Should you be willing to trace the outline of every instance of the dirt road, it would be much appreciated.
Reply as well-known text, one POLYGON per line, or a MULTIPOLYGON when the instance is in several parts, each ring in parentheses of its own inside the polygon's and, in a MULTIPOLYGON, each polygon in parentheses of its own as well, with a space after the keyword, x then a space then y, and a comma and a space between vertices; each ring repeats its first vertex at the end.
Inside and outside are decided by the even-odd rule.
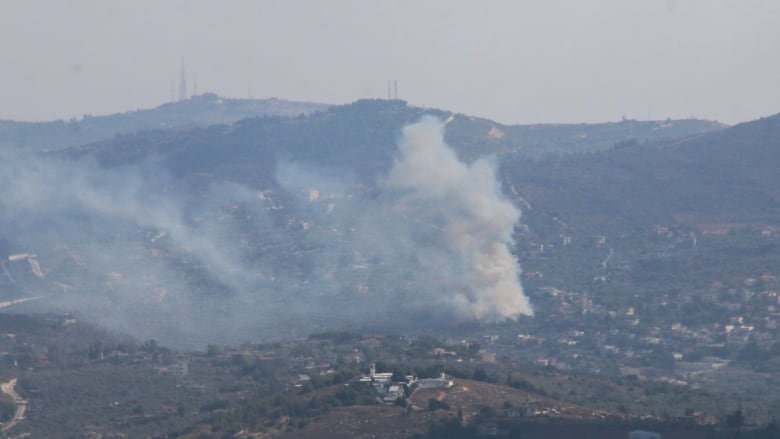
POLYGON ((16 405, 16 411, 12 420, 5 425, 3 425, 0 431, 4 432, 12 428, 19 422, 23 420, 26 409, 27 403, 15 390, 15 386, 17 382, 16 377, 8 382, 0 384, 0 390, 4 393, 12 397, 16 405))

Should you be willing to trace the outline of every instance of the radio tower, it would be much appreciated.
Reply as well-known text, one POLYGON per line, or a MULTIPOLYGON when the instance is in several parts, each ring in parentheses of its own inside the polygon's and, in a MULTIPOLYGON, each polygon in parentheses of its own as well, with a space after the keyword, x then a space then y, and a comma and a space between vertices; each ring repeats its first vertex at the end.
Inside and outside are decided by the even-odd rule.
POLYGON ((179 101, 183 101, 187 99, 187 94, 186 73, 183 58, 181 60, 181 71, 180 75, 179 94, 179 101))

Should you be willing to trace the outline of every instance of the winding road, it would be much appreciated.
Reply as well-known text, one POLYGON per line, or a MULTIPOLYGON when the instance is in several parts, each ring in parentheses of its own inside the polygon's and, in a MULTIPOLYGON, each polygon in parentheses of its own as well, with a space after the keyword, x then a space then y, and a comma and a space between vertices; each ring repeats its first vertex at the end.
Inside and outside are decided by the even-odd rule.
POLYGON ((12 420, 5 425, 2 426, 1 432, 5 432, 13 427, 18 423, 23 420, 27 405, 27 401, 22 398, 15 390, 15 386, 17 382, 16 377, 8 382, 0 384, 0 390, 4 393, 12 397, 16 406, 16 411, 12 420))

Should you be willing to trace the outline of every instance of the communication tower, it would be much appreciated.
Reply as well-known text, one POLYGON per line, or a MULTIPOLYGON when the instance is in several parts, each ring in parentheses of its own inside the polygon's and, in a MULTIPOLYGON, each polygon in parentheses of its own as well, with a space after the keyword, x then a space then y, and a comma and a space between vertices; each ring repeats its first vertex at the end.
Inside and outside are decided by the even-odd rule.
POLYGON ((179 87, 179 101, 183 101, 187 99, 187 93, 186 74, 184 62, 182 57, 181 62, 180 82, 179 87))

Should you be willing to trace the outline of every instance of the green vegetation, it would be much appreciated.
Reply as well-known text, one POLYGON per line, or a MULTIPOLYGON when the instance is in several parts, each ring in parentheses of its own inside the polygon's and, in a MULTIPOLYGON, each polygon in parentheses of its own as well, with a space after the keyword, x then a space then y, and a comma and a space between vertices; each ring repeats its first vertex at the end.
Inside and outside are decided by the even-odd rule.
POLYGON ((16 411, 16 405, 13 399, 9 395, 3 394, 0 397, 0 422, 4 423, 9 421, 13 418, 16 411))
MULTIPOLYGON (((349 413, 350 408, 374 407, 378 410, 424 411, 435 417, 451 417, 463 407, 479 416, 464 424, 455 420, 433 421, 426 435, 472 434, 481 422, 508 422, 507 410, 515 408, 526 416, 559 416, 552 409, 584 414, 596 411, 627 417, 643 415, 670 422, 691 422, 694 413, 718 413, 724 423, 732 422, 713 393, 654 381, 643 381, 634 376, 621 379, 578 373, 563 374, 552 368, 521 366, 508 360, 484 362, 468 348, 476 342, 460 342, 464 356, 453 354, 441 355, 441 351, 455 352, 454 346, 434 337, 315 335, 306 340, 288 343, 211 348, 198 353, 177 352, 150 340, 138 344, 73 323, 62 330, 62 321, 50 316, 44 319, 17 316, 0 316, 0 327, 16 336, 5 339, 4 351, 14 352, 12 345, 25 346, 46 345, 45 340, 55 336, 68 350, 62 349, 56 364, 31 352, 27 371, 6 363, 1 372, 7 377, 18 377, 17 391, 30 401, 25 420, 14 427, 15 434, 27 432, 35 436, 56 438, 79 434, 107 434, 120 431, 133 437, 164 433, 175 436, 196 437, 200 434, 231 435, 241 431, 271 432, 306 431, 312 425, 349 413), (378 407, 378 395, 373 387, 356 381, 373 362, 379 371, 393 371, 399 381, 405 381, 407 375, 438 377, 443 371, 461 383, 452 389, 425 391, 414 385, 406 395, 425 405, 415 409, 411 403, 378 407), (185 376, 170 372, 183 361, 187 364, 185 376), (344 361, 344 356, 358 357, 362 361, 344 361), (564 408, 570 403, 589 409, 564 408)), ((755 400, 740 399, 746 410, 745 423, 755 420, 755 400)), ((10 401, 0 402, 3 415, 8 419, 16 408, 10 401)), ((408 435, 422 431, 414 426, 408 435)), ((500 428, 512 430, 512 423, 500 428)))
POLYGON ((85 114, 82 118, 47 122, 27 122, 0 120, 0 147, 5 148, 9 147, 42 151, 81 145, 139 132, 164 129, 179 129, 219 124, 232 123, 245 118, 268 116, 296 116, 326 109, 328 105, 299 102, 292 102, 275 99, 235 99, 223 98, 210 93, 195 96, 185 101, 165 104, 153 109, 132 111, 104 116, 94 116, 85 114))
POLYGON ((418 434, 411 437, 414 439, 468 439, 474 438, 477 432, 475 427, 471 426, 465 426, 457 419, 447 419, 430 424, 428 431, 424 434, 418 434))
MULTIPOLYGON (((470 403, 469 417, 501 422, 506 431, 515 432, 503 409, 522 407, 529 417, 558 418, 564 406, 579 417, 653 420, 679 424, 720 423, 735 430, 752 423, 766 424, 780 414, 780 343, 777 339, 780 263, 778 143, 780 116, 673 143, 662 143, 667 134, 683 136, 719 128, 699 121, 644 123, 632 121, 598 125, 511 127, 457 115, 447 126, 447 138, 465 161, 496 154, 504 190, 523 211, 523 225, 517 228, 515 253, 523 266, 523 283, 539 317, 498 324, 458 322, 422 335, 368 336, 342 331, 324 331, 315 314, 299 322, 321 331, 298 341, 264 345, 208 346, 204 352, 179 352, 152 340, 141 342, 86 326, 71 316, 0 317, 0 372, 6 381, 18 377, 18 391, 30 402, 26 418, 12 432, 37 437, 98 436, 121 432, 129 437, 207 435, 230 436, 242 430, 275 433, 302 431, 336 411, 378 406, 374 388, 356 381, 372 365, 403 383, 408 375, 432 379, 444 373, 469 385, 420 396, 420 407, 387 405, 412 417, 418 411, 433 420, 426 437, 472 436, 481 420, 464 425, 457 398, 470 403)), ((280 204, 290 200, 275 192, 276 163, 287 158, 354 176, 356 191, 369 198, 392 162, 399 128, 428 112, 445 118, 449 113, 410 107, 401 101, 366 100, 298 118, 267 117, 189 130, 136 133, 55 153, 62 156, 93 158, 108 170, 158 158, 194 199, 212 182, 237 182, 256 190, 269 190, 280 204)), ((303 227, 282 238, 252 225, 248 207, 240 204, 218 212, 242 238, 249 262, 272 272, 280 266, 302 285, 320 268, 312 254, 327 232, 347 241, 345 232, 303 227)), ((40 137, 64 143, 104 134, 130 122, 122 116, 45 125, 40 137)), ((194 295, 211 303, 231 290, 207 276, 196 258, 173 256, 163 259, 186 277, 194 295)), ((58 249, 52 252, 46 293, 58 294, 83 273, 78 260, 58 249)), ((31 276, 26 264, 17 264, 19 283, 9 273, 1 278, 8 298, 39 287, 45 282, 31 276)), ((373 278, 380 296, 402 303, 397 282, 373 278)), ((94 276, 81 283, 84 290, 111 294, 104 277, 94 276)), ((298 297, 282 290, 268 299, 268 309, 285 306, 298 297)), ((138 255, 154 250, 147 245, 150 231, 133 229, 138 255)), ((0 402, 0 419, 9 419, 15 407, 7 400, 0 402)), ((123 235, 96 225, 95 240, 123 235)), ((762 438, 777 432, 774 423, 749 434, 762 438)), ((347 302, 362 297, 339 292, 337 300, 347 302)), ((395 319, 394 310, 379 309, 376 313, 395 319)), ((282 213, 271 220, 289 224, 282 213)), ((278 339, 296 338, 301 334, 281 334, 278 339)), ((343 283, 337 266, 333 276, 343 283)))
POLYGON ((286 428, 296 427, 301 428, 305 426, 310 418, 322 415, 328 412, 334 407, 347 407, 357 405, 373 405, 377 404, 376 392, 369 385, 354 383, 347 385, 343 385, 337 390, 329 394, 304 398, 294 394, 285 396, 278 394, 272 397, 251 399, 243 402, 239 407, 216 414, 209 422, 213 431, 218 432, 235 432, 241 429, 262 430, 263 428, 282 425, 286 428))

